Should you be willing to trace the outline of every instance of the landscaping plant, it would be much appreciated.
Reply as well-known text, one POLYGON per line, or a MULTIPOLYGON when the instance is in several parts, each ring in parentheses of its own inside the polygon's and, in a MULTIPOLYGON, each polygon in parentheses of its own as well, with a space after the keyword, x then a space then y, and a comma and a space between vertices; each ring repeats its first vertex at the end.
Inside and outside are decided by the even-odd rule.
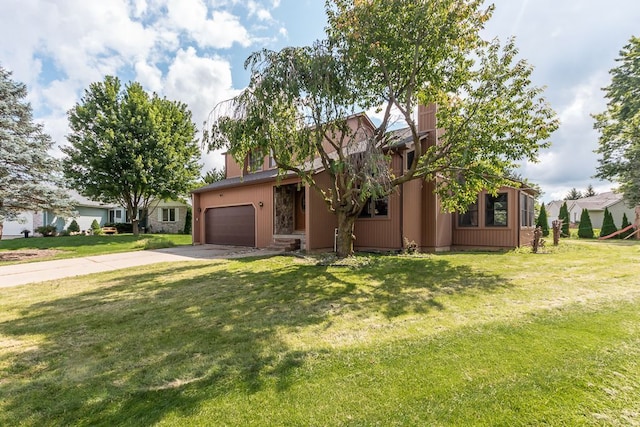
POLYGON ((548 217, 545 206, 544 201, 540 207, 540 211, 538 217, 536 221, 536 227, 540 227, 542 230, 542 235, 545 237, 549 236, 550 232, 549 231, 548 217))
POLYGON ((581 213, 580 223, 578 230, 578 237, 583 238, 594 238, 594 233, 593 229, 592 224, 588 210, 584 208, 581 213))
POLYGON ((618 230, 614 222, 612 215, 606 206, 604 212, 603 224, 601 228, 600 237, 604 237, 614 233, 618 230))

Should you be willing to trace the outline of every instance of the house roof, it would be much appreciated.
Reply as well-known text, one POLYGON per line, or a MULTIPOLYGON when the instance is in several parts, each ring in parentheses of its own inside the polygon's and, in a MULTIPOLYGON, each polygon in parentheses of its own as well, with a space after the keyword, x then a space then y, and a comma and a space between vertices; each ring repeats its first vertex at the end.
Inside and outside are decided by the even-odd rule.
MULTIPOLYGON (((230 178, 215 182, 206 186, 193 190, 192 193, 200 193, 210 191, 245 185, 257 184, 262 182, 273 181, 278 176, 278 169, 276 168, 249 174, 242 176, 230 178)), ((294 172, 285 172, 285 178, 296 176, 294 172)))
POLYGON ((582 209, 585 208, 590 211, 594 211, 603 210, 617 203, 622 201, 623 197, 622 195, 614 192, 605 192, 589 197, 577 199, 572 202, 577 205, 582 209))
POLYGON ((107 204, 90 199, 82 195, 75 190, 69 190, 69 195, 73 202, 73 205, 77 207, 90 207, 101 208, 106 209, 114 207, 113 205, 107 204))

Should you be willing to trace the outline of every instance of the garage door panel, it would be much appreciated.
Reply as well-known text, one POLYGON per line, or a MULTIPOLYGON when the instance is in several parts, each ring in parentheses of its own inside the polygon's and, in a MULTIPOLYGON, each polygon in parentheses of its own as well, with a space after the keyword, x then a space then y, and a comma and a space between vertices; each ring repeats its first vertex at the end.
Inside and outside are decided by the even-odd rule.
POLYGON ((243 205, 241 206, 234 206, 208 209, 205 214, 205 225, 206 229, 205 238, 206 243, 215 244, 245 246, 255 247, 255 208, 251 205, 243 205))

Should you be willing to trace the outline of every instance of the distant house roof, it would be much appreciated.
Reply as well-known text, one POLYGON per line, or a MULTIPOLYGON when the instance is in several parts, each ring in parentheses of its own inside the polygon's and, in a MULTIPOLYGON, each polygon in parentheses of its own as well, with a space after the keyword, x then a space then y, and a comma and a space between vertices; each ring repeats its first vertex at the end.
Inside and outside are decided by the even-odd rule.
POLYGON ((114 207, 114 204, 107 204, 100 202, 92 200, 82 195, 75 190, 69 190, 69 195, 73 202, 74 206, 79 207, 91 207, 107 209, 114 207))
POLYGON ((623 200, 623 195, 613 192, 604 192, 591 197, 581 198, 574 201, 580 208, 585 208, 590 211, 594 211, 603 210, 623 200))

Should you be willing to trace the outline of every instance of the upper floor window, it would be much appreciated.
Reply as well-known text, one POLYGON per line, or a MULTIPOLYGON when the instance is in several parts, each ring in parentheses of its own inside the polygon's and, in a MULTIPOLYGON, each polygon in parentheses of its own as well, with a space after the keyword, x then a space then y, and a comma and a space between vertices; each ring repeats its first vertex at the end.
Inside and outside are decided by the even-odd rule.
POLYGON ((534 227, 535 225, 534 202, 534 198, 526 193, 521 193, 520 197, 521 211, 521 227, 534 227))
POLYGON ((507 226, 508 214, 508 197, 507 193, 500 193, 495 196, 488 194, 486 196, 486 202, 485 209, 486 207, 485 226, 507 226))
POLYGON ((366 201, 365 205, 359 216, 361 218, 373 218, 388 217, 388 205, 389 201, 388 196, 378 199, 374 199, 370 198, 366 201))
POLYGON ((269 166, 270 168, 274 168, 277 166, 276 163, 273 152, 273 150, 270 150, 269 161, 269 166))
POLYGON ((258 151, 251 151, 248 156, 246 168, 248 172, 252 173, 263 169, 264 156, 258 151))
POLYGON ((415 157, 415 150, 411 150, 413 151, 409 151, 406 156, 406 169, 410 169, 415 157))
POLYGON ((476 201, 468 206, 466 213, 458 213, 458 227, 478 227, 478 202, 476 198, 476 201))

